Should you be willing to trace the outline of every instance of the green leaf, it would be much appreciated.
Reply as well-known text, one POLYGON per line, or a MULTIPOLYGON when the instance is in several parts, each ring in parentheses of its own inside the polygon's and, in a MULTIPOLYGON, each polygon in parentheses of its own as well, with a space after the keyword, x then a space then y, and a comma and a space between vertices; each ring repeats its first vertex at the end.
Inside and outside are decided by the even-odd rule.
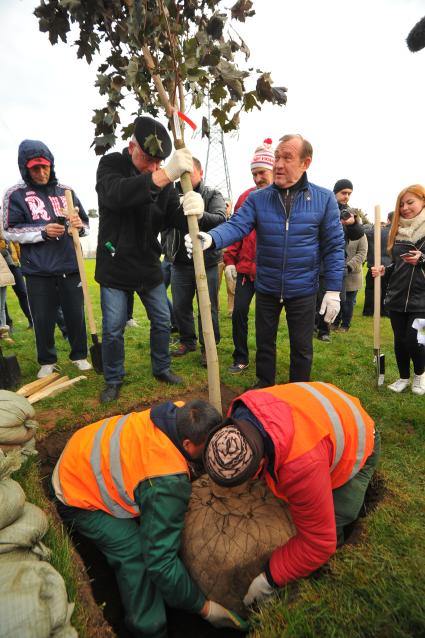
POLYGON ((152 134, 145 138, 143 145, 143 150, 149 155, 155 158, 158 154, 163 152, 163 146, 162 141, 158 138, 156 134, 152 134))

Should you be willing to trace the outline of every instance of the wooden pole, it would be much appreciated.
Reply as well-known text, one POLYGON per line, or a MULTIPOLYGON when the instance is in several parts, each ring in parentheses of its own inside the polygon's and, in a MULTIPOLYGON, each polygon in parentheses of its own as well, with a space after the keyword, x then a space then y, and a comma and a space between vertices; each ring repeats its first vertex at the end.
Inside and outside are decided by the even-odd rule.
MULTIPOLYGON (((374 357, 376 366, 377 380, 378 386, 384 384, 385 361, 384 356, 380 351, 380 329, 381 307, 381 277, 377 275, 374 279, 374 308, 373 323, 374 345, 374 357)), ((381 264, 381 210, 379 204, 375 208, 374 233, 374 266, 378 268, 381 264)))

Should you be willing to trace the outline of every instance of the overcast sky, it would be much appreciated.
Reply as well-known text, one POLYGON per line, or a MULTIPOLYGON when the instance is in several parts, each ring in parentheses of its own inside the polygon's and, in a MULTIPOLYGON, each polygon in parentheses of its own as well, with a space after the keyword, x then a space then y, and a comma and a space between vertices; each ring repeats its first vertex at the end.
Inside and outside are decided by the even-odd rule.
MULTIPOLYGON (((287 107, 266 106, 262 111, 243 116, 238 134, 224 137, 234 199, 251 184, 250 161, 255 147, 270 136, 275 144, 285 133, 300 132, 313 144, 313 161, 308 173, 310 181, 331 188, 338 178, 349 178, 355 184, 351 204, 364 210, 371 218, 375 204, 381 204, 383 214, 393 209, 397 193, 408 184, 425 182, 423 153, 425 148, 425 49, 415 54, 409 52, 404 40, 413 25, 425 15, 425 2, 421 0, 298 0, 292 3, 279 0, 254 0, 255 16, 244 24, 234 23, 251 50, 250 66, 271 72, 275 85, 288 87, 287 107)), ((62 43, 52 47, 46 34, 39 33, 38 22, 32 13, 38 2, 34 0, 0 0, 0 52, 2 63, 0 90, 0 156, 2 171, 1 192, 18 180, 17 147, 24 138, 42 139, 54 153, 58 179, 73 186, 86 208, 98 208, 94 184, 98 160, 90 146, 93 138, 92 109, 104 105, 95 88, 96 67, 76 58, 75 48, 62 43)), ((207 155, 207 141, 199 136, 185 141, 194 154, 204 163, 207 155)), ((202 114, 194 109, 189 115, 200 125, 202 114)), ((132 119, 130 109, 120 117, 125 125, 132 119)), ((124 144, 118 143, 114 150, 121 150, 124 144)))

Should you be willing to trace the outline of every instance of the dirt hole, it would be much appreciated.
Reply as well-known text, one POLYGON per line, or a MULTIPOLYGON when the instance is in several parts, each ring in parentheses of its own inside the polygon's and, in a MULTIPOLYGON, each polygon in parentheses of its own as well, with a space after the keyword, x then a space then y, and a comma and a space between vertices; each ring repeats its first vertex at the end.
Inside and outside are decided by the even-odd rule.
MULTIPOLYGON (((82 603, 87 612, 89 638, 132 638, 132 634, 124 626, 124 613, 114 574, 107 564, 103 556, 92 542, 76 533, 72 534, 76 563, 80 573, 81 585, 79 592, 82 603)), ((223 630, 216 630, 198 616, 174 609, 167 609, 169 638, 224 638, 223 630)), ((49 497, 48 483, 53 469, 66 443, 76 429, 64 432, 53 431, 37 443, 39 455, 41 476, 45 493, 49 497)), ((362 518, 374 510, 382 499, 386 491, 384 483, 378 472, 374 476, 367 491, 365 501, 359 519, 346 530, 347 543, 353 545, 359 542, 363 532, 362 518)), ((225 411, 237 393, 222 385, 222 400, 225 411)), ((208 400, 207 392, 181 396, 185 401, 202 398, 208 400)), ((241 636, 241 632, 226 630, 226 638, 236 638, 241 636)), ((140 404, 131 407, 128 411, 145 409, 150 406, 140 404)), ((327 567, 325 566, 316 573, 324 576, 327 572, 327 567)), ((52 516, 59 517, 52 505, 51 510, 52 516)), ((79 427, 91 423, 88 419, 87 422, 79 423, 79 427)))

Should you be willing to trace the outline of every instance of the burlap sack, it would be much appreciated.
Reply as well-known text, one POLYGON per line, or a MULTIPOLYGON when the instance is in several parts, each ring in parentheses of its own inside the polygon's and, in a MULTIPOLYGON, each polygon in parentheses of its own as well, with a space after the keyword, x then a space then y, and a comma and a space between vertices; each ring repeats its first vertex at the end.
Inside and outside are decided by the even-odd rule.
POLYGON ((69 624, 70 618, 73 608, 68 602, 65 585, 61 576, 50 564, 43 562, 22 561, 2 564, 0 571, 0 638, 77 638, 77 633, 69 624))
POLYGON ((206 596, 246 616, 246 610, 242 602, 251 581, 262 571, 273 550, 288 541, 295 531, 287 506, 284 501, 276 498, 263 481, 251 481, 237 488, 227 489, 218 487, 203 476, 192 484, 192 495, 186 517, 181 550, 182 559, 191 575, 206 596))
POLYGON ((33 419, 35 412, 33 407, 26 398, 6 390, 0 390, 0 444, 12 445, 19 444, 21 445, 33 438, 38 423, 33 419))
POLYGON ((38 507, 30 503, 26 502, 23 508, 22 514, 11 524, 0 530, 0 554, 16 550, 27 548, 36 553, 44 550, 44 546, 39 547, 39 543, 47 531, 48 527, 48 520, 46 514, 38 507))
POLYGON ((9 478, 10 474, 18 469, 21 465, 21 456, 16 452, 6 455, 0 450, 0 530, 14 522, 22 513, 25 501, 25 494, 19 483, 9 478))

